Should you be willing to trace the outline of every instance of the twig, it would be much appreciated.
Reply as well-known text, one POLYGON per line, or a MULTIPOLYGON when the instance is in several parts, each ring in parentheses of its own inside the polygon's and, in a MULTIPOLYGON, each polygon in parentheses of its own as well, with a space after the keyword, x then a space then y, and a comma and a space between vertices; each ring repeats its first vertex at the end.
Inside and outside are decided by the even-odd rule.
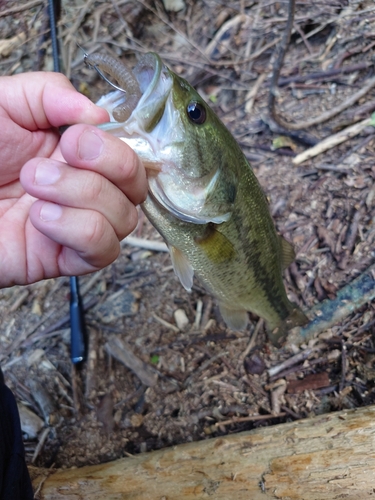
POLYGON ((243 13, 236 16, 223 23, 212 39, 208 44, 204 50, 204 53, 211 59, 212 55, 218 44, 220 44, 223 37, 225 33, 241 24, 246 21, 246 17, 243 13))
POLYGON ((148 240, 131 236, 127 236, 123 241, 122 239, 122 244, 128 245, 139 248, 144 249, 160 252, 169 252, 167 245, 163 242, 159 241, 148 240))
POLYGON ((16 295, 16 299, 9 307, 8 311, 11 312, 15 312, 24 302, 27 298, 29 294, 30 293, 28 289, 24 289, 23 291, 19 291, 21 292, 14 295, 16 295))
POLYGON ((288 9, 288 16, 287 23, 282 40, 277 49, 276 50, 276 55, 271 78, 268 105, 268 111, 270 118, 279 125, 284 127, 283 121, 276 116, 275 109, 275 100, 277 93, 277 87, 281 69, 287 49, 289 44, 294 21, 295 5, 295 0, 289 0, 288 9))
POLYGON ((294 27, 295 29, 301 37, 301 38, 303 41, 311 56, 312 54, 313 56, 313 50, 310 44, 303 31, 299 25, 298 23, 294 23, 294 27))
POLYGON ((375 264, 373 264, 358 277, 339 291, 336 298, 332 300, 327 299, 313 307, 307 314, 308 318, 312 318, 309 324, 305 328, 298 327, 291 330, 288 335, 287 344, 300 344, 309 340, 315 336, 342 321, 350 314, 375 298, 375 264))
POLYGON ((289 123, 285 121, 281 118, 277 116, 277 123, 286 128, 292 130, 297 130, 309 128, 316 125, 323 123, 336 116, 343 111, 356 103, 358 100, 367 95, 370 90, 375 86, 375 76, 369 80, 365 86, 345 100, 338 106, 329 110, 314 118, 308 121, 304 121, 293 123, 289 123))
POLYGON ((203 301, 200 299, 197 300, 197 301, 195 318, 193 328, 197 330, 199 330, 201 322, 202 317, 203 301))
POLYGON ((271 391, 271 403, 272 413, 276 415, 280 413, 282 398, 285 392, 287 387, 287 383, 286 380, 281 378, 275 382, 274 381, 273 387, 271 391))
POLYGON ((260 88, 263 84, 266 77, 266 73, 262 73, 258 78, 246 96, 245 101, 245 112, 249 114, 252 110, 255 100, 257 94, 260 88))
POLYGON ((263 327, 264 321, 263 319, 259 319, 256 325, 253 333, 247 346, 245 350, 240 356, 240 362, 243 363, 243 362, 253 348, 256 342, 258 334, 262 327, 263 327))
MULTIPOLYGON (((262 118, 263 122, 269 127, 271 131, 277 134, 286 136, 291 138, 295 141, 309 146, 315 146, 318 141, 315 137, 310 134, 300 131, 292 131, 284 127, 279 125, 270 114, 265 114, 262 118)), ((277 149, 272 152, 275 154, 281 154, 281 150, 277 149)), ((270 149, 266 149, 259 146, 257 147, 262 150, 271 151, 270 149)), ((293 155, 292 151, 290 155, 293 155)))
POLYGON ((218 427, 229 425, 237 423, 254 421, 258 421, 276 418, 280 418, 286 416, 286 412, 282 412, 278 414, 260 415, 251 416, 243 417, 234 417, 231 419, 223 421, 218 422, 209 427, 211 428, 209 429, 216 431, 218 427))
POLYGON ((269 377, 273 377, 281 372, 286 369, 306 359, 313 352, 313 348, 308 348, 301 352, 300 352, 293 356, 276 366, 272 367, 268 370, 269 377))
POLYGON ((166 25, 180 36, 199 53, 200 53, 206 63, 210 63, 210 60, 202 49, 193 41, 182 32, 175 27, 172 22, 160 15, 158 11, 152 7, 142 0, 137 0, 144 8, 148 10, 152 13, 158 18, 166 25))
MULTIPOLYGON (((217 361, 217 360, 228 356, 229 352, 227 351, 221 351, 221 352, 211 357, 205 361, 185 380, 184 385, 185 388, 191 385, 192 380, 197 377, 200 373, 204 372, 208 367, 217 361)), ((208 379, 204 377, 203 383, 206 384, 212 380, 212 378, 208 379)), ((222 375, 221 373, 220 376, 222 375)))
POLYGON ((341 376, 339 386, 339 392, 341 392, 344 388, 345 383, 346 379, 346 371, 347 349, 345 344, 343 343, 342 347, 341 364, 341 376))
POLYGON ((89 340, 87 360, 86 369, 86 374, 85 395, 86 399, 90 399, 96 394, 97 382, 96 374, 97 374, 98 353, 99 339, 99 333, 97 329, 92 327, 93 328, 89 328, 89 340))
POLYGON ((82 394, 80 386, 80 379, 79 375, 80 373, 79 369, 77 365, 72 363, 71 366, 71 384, 73 396, 74 408, 75 415, 77 419, 81 418, 81 399, 82 394))
POLYGON ((33 464, 34 464, 36 460, 44 445, 49 433, 50 433, 51 429, 48 427, 42 431, 42 432, 39 438, 39 440, 34 452, 31 462, 33 464))
POLYGON ((154 386, 157 382, 158 378, 158 374, 156 370, 136 356, 129 344, 128 344, 117 337, 112 337, 105 345, 105 349, 109 354, 122 363, 138 377, 145 386, 154 386))
MULTIPOLYGON (((52 325, 41 332, 37 332, 35 335, 31 336, 34 332, 36 332, 43 323, 52 316, 56 314, 56 310, 53 310, 48 313, 44 319, 39 322, 33 330, 26 335, 26 340, 22 340, 22 347, 28 348, 36 342, 49 336, 53 336, 57 334, 61 333, 61 328, 67 324, 70 320, 70 316, 71 315, 67 314, 57 321, 52 325)), ((100 299, 96 296, 88 300, 84 304, 84 310, 86 311, 90 309, 97 304, 100 299)), ((8 352, 12 352, 12 350, 17 348, 12 345, 8 352)))
POLYGON ((161 318, 155 314, 152 314, 152 315, 157 322, 166 327, 170 329, 176 333, 179 333, 180 331, 181 330, 174 325, 161 318))
MULTIPOLYGON (((342 143, 359 134, 362 130, 368 126, 372 125, 373 121, 370 117, 351 126, 331 136, 330 136, 311 148, 296 156, 292 161, 294 165, 299 165, 307 160, 316 156, 342 143)), ((375 85, 375 78, 374 83, 375 85)))
POLYGON ((314 80, 331 80, 333 76, 361 71, 366 69, 373 65, 373 63, 369 61, 365 61, 351 65, 348 65, 341 68, 331 69, 324 71, 303 75, 299 75, 285 78, 281 78, 278 82, 278 87, 282 87, 288 85, 292 83, 303 83, 307 81, 314 80))
POLYGON ((80 8, 79 14, 74 23, 69 30, 65 39, 64 43, 65 45, 72 40, 75 40, 77 33, 78 29, 80 26, 87 13, 90 9, 95 0, 87 0, 81 9, 80 8))
POLYGON ((0 12, 0 18, 4 17, 28 10, 39 5, 46 2, 43 1, 45 0, 32 0, 26 4, 17 6, 0 12))

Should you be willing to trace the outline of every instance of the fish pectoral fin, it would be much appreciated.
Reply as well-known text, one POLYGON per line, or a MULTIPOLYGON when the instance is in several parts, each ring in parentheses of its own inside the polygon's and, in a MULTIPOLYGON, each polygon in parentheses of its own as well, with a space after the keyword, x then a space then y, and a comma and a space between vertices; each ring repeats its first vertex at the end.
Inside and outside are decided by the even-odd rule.
POLYGON ((294 261, 295 257, 295 252, 292 245, 286 240, 283 237, 279 236, 280 246, 281 246, 282 262, 282 266, 283 270, 285 269, 294 261))
POLYGON ((233 309, 229 308, 220 302, 219 306, 220 312, 227 326, 233 330, 237 331, 245 329, 248 323, 248 314, 246 310, 242 309, 233 309))
POLYGON ((177 248, 173 246, 169 246, 169 249, 174 270, 175 273, 178 277, 182 285, 187 291, 191 291, 193 285, 193 281, 194 271, 190 263, 184 254, 177 248))
POLYGON ((210 260, 216 264, 220 264, 233 258, 235 254, 235 250, 233 245, 227 237, 217 230, 215 224, 209 223, 206 228, 203 235, 195 238, 195 242, 204 252, 210 260))

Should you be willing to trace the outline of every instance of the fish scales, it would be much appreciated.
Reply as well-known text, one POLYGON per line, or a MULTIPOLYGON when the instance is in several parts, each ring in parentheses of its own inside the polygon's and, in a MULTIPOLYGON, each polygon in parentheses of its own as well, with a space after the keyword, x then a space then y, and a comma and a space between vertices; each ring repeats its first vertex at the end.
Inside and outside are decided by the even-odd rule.
MULTIPOLYGON (((294 255, 291 246, 277 234, 270 214, 267 200, 251 167, 236 141, 221 121, 190 85, 166 67, 157 55, 150 53, 142 58, 132 72, 139 83, 142 96, 127 120, 118 124, 113 118, 113 112, 127 100, 117 92, 104 97, 97 103, 108 109, 112 122, 101 127, 122 139, 135 149, 147 166, 154 166, 149 178, 149 194, 142 207, 148 218, 165 239, 170 249, 174 270, 186 289, 191 289, 194 274, 218 301, 221 313, 228 326, 235 329, 245 329, 250 311, 265 319, 269 337, 276 345, 284 336, 289 328, 307 323, 307 319, 300 309, 288 300, 282 278, 283 268, 290 263, 294 255)), ((122 75, 124 66, 114 58, 111 76, 122 75)), ((117 81, 122 84, 120 76, 117 81)))

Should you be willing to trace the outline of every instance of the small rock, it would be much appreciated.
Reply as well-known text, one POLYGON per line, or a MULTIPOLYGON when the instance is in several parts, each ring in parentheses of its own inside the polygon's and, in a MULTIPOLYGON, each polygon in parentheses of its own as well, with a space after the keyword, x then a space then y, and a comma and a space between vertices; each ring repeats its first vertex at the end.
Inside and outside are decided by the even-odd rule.
POLYGON ((177 327, 182 331, 186 329, 186 328, 189 324, 189 320, 184 310, 182 309, 177 309, 174 313, 174 317, 177 327))
POLYGON ((133 427, 140 427, 143 423, 144 417, 140 414, 134 413, 130 418, 131 423, 133 427))
POLYGON ((265 363, 264 361, 256 351, 252 355, 245 358, 244 365, 246 372, 250 374, 258 374, 258 375, 262 374, 265 369, 265 363))
POLYGON ((185 4, 183 0, 163 0, 163 2, 164 6, 167 11, 177 12, 181 10, 185 7, 185 4))
POLYGON ((341 351, 337 349, 335 349, 331 351, 327 354, 327 357, 328 361, 334 361, 340 358, 341 356, 341 351))

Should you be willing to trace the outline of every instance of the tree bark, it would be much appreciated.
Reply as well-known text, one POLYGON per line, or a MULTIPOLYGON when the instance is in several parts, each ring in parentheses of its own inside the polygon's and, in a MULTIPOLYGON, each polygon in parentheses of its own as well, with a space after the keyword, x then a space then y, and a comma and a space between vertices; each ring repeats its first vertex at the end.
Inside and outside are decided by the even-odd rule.
POLYGON ((43 500, 192 500, 211 498, 215 500, 267 500, 271 499, 298 500, 368 499, 375 498, 375 406, 322 415, 313 418, 182 445, 94 466, 58 471, 30 468, 35 489, 40 488, 36 498, 43 500))

